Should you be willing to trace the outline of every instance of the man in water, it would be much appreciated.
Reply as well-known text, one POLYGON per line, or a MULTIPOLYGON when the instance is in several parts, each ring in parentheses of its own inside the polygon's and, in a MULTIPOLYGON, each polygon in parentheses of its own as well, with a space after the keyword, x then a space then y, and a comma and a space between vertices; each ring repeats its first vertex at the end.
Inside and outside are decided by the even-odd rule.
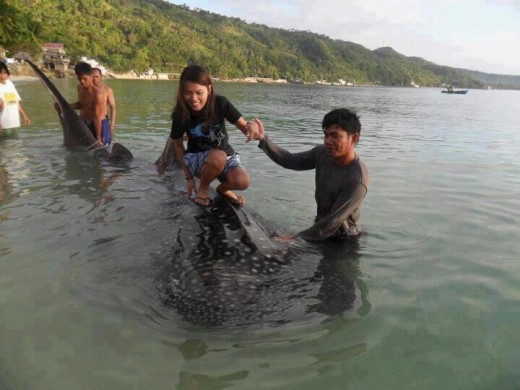
POLYGON ((92 74, 93 84, 105 94, 107 98, 106 103, 105 109, 108 115, 108 109, 110 109, 110 116, 107 120, 102 122, 102 136, 105 148, 110 146, 112 136, 114 132, 116 120, 116 106, 115 99, 113 91, 109 86, 102 82, 102 73, 101 69, 97 68, 92 68, 92 74), (108 125, 108 129, 106 128, 108 125))
POLYGON ((305 170, 316 169, 315 180, 315 198, 317 205, 317 214, 314 225, 300 232, 298 236, 308 240, 322 240, 330 238, 346 239, 358 236, 361 232, 359 221, 360 214, 359 209, 367 192, 369 180, 368 170, 366 166, 356 154, 355 147, 360 138, 361 125, 358 116, 353 112, 345 108, 339 108, 328 113, 323 117, 322 126, 324 137, 324 144, 303 152, 291 153, 277 145, 268 137, 260 120, 256 120, 260 127, 259 132, 255 139, 260 141, 258 146, 276 163, 286 168, 296 170, 305 170))
MULTIPOLYGON (((95 86, 93 82, 92 72, 92 68, 90 64, 84 62, 80 62, 74 67, 79 83, 77 87, 78 101, 71 104, 71 107, 80 111, 80 116, 91 131, 93 135, 101 146, 105 146, 107 139, 103 140, 102 136, 103 122, 106 129, 110 132, 107 117, 107 99, 106 92, 95 86)), ((59 112, 59 106, 55 103, 55 107, 59 112)))

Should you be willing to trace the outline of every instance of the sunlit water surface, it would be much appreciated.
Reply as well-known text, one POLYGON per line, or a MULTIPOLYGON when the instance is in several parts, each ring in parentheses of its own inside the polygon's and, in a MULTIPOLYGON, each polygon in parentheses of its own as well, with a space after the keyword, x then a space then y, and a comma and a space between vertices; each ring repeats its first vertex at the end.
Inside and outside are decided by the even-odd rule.
MULTIPOLYGON (((256 323, 250 326, 207 328, 189 324, 161 300, 156 281, 170 255, 167 249, 179 226, 175 216, 177 204, 167 179, 156 176, 152 164, 164 148, 177 82, 109 80, 118 101, 117 140, 134 152, 135 160, 128 169, 99 165, 87 157, 67 152, 62 146, 62 134, 50 96, 38 81, 16 83, 33 125, 19 130, 19 139, 0 139, 0 388, 68 389, 72 388, 285 389, 351 388, 360 389, 479 389, 520 387, 520 310, 520 226, 520 149, 519 92, 470 90, 467 95, 446 95, 435 89, 354 88, 283 85, 217 84, 217 92, 226 95, 247 118, 260 117, 274 141, 295 152, 322 142, 320 123, 324 114, 339 105, 356 109, 362 118, 362 135, 357 152, 370 168, 371 184, 361 212, 365 233, 355 248, 328 254, 339 267, 346 283, 355 283, 356 305, 339 315, 301 316, 279 325, 256 323)), ((293 233, 311 224, 315 213, 313 172, 292 172, 274 165, 253 143, 245 144, 241 134, 230 126, 231 140, 252 177, 252 185, 246 192, 248 207, 281 233, 293 233)), ((76 97, 74 80, 55 80, 58 87, 70 101, 76 97)), ((302 256, 301 266, 312 269, 321 259, 302 256)))

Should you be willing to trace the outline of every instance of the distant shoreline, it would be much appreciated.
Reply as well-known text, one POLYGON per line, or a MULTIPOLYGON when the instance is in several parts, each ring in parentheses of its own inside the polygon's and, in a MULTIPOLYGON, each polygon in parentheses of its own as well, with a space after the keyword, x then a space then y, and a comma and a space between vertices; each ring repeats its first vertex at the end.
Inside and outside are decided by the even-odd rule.
MULTIPOLYGON (((346 87, 381 87, 380 85, 374 84, 357 84, 349 85, 326 82, 290 82, 284 79, 275 80, 271 78, 254 76, 252 77, 225 79, 216 77, 212 80, 217 83, 230 83, 253 84, 288 85, 296 84, 305 85, 315 85, 328 86, 332 85, 346 87)), ((117 73, 109 71, 104 76, 105 80, 117 79, 122 80, 174 81, 178 81, 180 77, 180 73, 161 73, 147 74, 132 72, 117 73)), ((20 64, 12 67, 10 78, 13 81, 30 81, 38 79, 31 68, 26 64, 20 64)), ((51 79, 59 78, 74 79, 76 78, 72 68, 66 71, 61 73, 62 78, 54 72, 43 69, 41 70, 51 79)))
MULTIPOLYGON (((253 84, 287 85, 292 85, 296 84, 305 85, 319 85, 321 84, 311 82, 307 83, 294 83, 288 82, 282 83, 274 81, 269 82, 261 81, 254 81, 254 82, 249 79, 219 79, 214 80, 215 83, 230 83, 253 84)), ((155 81, 178 81, 178 78, 170 79, 160 79, 148 77, 135 77, 129 76, 125 74, 122 75, 110 74, 110 76, 105 77, 105 80, 132 80, 155 81)), ((9 79, 14 82, 27 81, 33 81, 38 80, 38 76, 16 75, 10 75, 9 79)), ((347 88, 364 87, 381 87, 381 86, 369 84, 358 84, 350 86, 343 86, 347 88)), ((66 79, 74 79, 74 77, 67 76, 66 79)), ((50 76, 49 79, 56 79, 58 78, 50 76)), ((324 84, 322 86, 330 86, 324 84)))
MULTIPOLYGON (((311 82, 302 82, 294 83, 286 81, 282 82, 267 78, 255 78, 250 77, 246 78, 240 78, 230 79, 214 78, 214 82, 219 83, 230 83, 253 84, 287 85, 292 85, 296 84, 305 85, 315 85, 330 86, 330 84, 311 82)), ((158 81, 178 81, 179 77, 168 78, 162 77, 160 78, 152 76, 142 76, 128 72, 119 74, 111 72, 104 76, 104 80, 135 80, 158 81)), ((21 75, 13 74, 14 72, 9 77, 9 79, 14 82, 39 80, 37 76, 25 74, 21 75)), ((340 86, 350 88, 361 87, 381 87, 380 85, 368 84, 356 84, 352 85, 342 85, 340 86)), ((69 79, 75 79, 74 74, 66 73, 64 78, 69 79)), ((47 73, 47 77, 51 79, 58 79, 58 77, 47 73)))
POLYGON ((37 80, 38 78, 37 76, 33 76, 15 75, 10 75, 9 78, 12 81, 28 81, 37 80))
MULTIPOLYGON (((159 80, 178 81, 180 77, 180 73, 157 73, 149 74, 133 72, 133 71, 118 73, 112 71, 108 71, 104 76, 105 80, 115 79, 128 80, 159 80)), ((250 77, 226 79, 217 77, 213 78, 214 82, 230 83, 257 84, 272 84, 270 85, 291 84, 320 85, 320 83, 314 82, 289 82, 284 79, 280 79, 276 80, 268 77, 258 77, 254 76, 250 77)), ((30 81, 38 78, 27 64, 18 64, 11 67, 11 72, 10 79, 13 81, 30 81)), ((65 71, 58 72, 40 68, 50 79, 59 78, 76 79, 75 75, 72 69, 65 71)), ((367 85, 356 84, 347 86, 378 86, 376 85, 367 85)), ((323 81, 321 85, 330 85, 333 83, 327 83, 323 81)))

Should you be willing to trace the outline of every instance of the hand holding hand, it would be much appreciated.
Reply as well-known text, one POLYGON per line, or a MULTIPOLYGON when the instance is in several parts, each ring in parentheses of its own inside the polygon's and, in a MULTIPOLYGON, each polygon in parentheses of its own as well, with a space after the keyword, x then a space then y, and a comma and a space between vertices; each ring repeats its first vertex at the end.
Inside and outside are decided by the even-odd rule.
POLYGON ((249 121, 248 122, 246 128, 247 129, 248 141, 245 142, 247 142, 252 139, 260 141, 264 139, 265 133, 265 131, 262 122, 257 118, 253 119, 255 120, 249 121))

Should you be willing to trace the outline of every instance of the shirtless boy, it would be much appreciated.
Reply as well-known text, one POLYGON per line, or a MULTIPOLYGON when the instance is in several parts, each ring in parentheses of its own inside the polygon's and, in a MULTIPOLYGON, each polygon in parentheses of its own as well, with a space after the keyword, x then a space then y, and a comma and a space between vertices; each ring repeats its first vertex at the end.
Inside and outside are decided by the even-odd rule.
POLYGON ((93 84, 105 94, 106 94, 107 99, 105 103, 106 107, 105 108, 108 115, 108 107, 110 110, 110 116, 108 121, 103 121, 102 136, 105 146, 106 147, 110 145, 111 137, 114 132, 116 120, 116 106, 114 94, 112 89, 104 83, 102 81, 102 73, 101 69, 97 68, 92 68, 92 74, 93 84), (107 125, 109 125, 109 129, 106 129, 107 125), (109 141, 107 146, 105 141, 109 141))

